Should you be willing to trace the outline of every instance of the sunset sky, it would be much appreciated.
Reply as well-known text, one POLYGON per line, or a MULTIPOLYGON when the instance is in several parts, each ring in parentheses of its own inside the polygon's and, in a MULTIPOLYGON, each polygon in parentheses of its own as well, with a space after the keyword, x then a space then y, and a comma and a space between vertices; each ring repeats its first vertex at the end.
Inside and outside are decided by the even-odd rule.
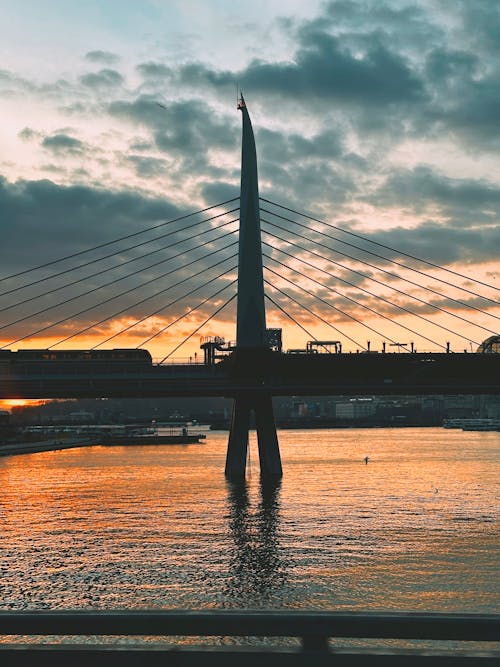
MULTIPOLYGON (((304 331, 268 302, 268 326, 283 326, 285 347, 304 347, 308 338, 343 340, 344 349, 380 348, 383 341, 414 343, 418 349, 436 349, 450 341, 453 350, 476 349, 477 343, 500 330, 500 159, 500 5, 496 0, 348 1, 255 0, 251 3, 225 0, 88 0, 79 4, 62 0, 0 0, 0 227, 2 235, 0 278, 103 244, 238 196, 242 118, 236 108, 236 85, 244 92, 256 134, 261 196, 400 251, 388 250, 277 208, 272 210, 305 226, 262 212, 265 259, 269 295, 308 331, 304 331), (448 274, 407 257, 408 253, 457 272, 448 274), (338 242, 337 238, 370 250, 382 259, 338 242)), ((0 282, 0 344, 10 348, 43 348, 86 328, 85 332, 56 347, 88 348, 130 326, 129 330, 102 347, 135 347, 201 302, 208 302, 146 345, 156 359, 166 355, 234 294, 236 234, 218 237, 238 228, 231 215, 196 226, 203 217, 190 218, 42 269, 0 282), (164 306, 192 290, 194 294, 161 311, 164 306), (178 233, 156 241, 155 237, 177 229, 178 233), (82 266, 119 250, 119 254, 82 266), (219 274, 218 280, 193 291, 219 274)), ((234 301, 174 355, 182 358, 199 351, 199 336, 219 334, 234 340, 234 301)))

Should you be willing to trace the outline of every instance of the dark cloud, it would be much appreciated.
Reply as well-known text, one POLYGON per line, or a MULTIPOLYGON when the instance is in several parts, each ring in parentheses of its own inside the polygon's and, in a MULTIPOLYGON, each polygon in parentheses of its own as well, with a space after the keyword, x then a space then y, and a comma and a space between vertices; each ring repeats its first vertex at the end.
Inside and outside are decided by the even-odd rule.
POLYGON ((24 141, 28 141, 26 142, 32 141, 38 138, 39 137, 39 133, 31 128, 27 127, 23 128, 18 134, 19 138, 20 138, 24 141))
POLYGON ((143 63, 137 66, 137 70, 144 78, 163 79, 168 78, 172 76, 173 72, 172 68, 160 63, 150 62, 146 62, 148 63, 143 63))
POLYGON ((431 108, 428 114, 429 120, 435 123, 437 132, 450 133, 466 144, 469 149, 475 150, 480 149, 487 152, 500 150, 500 74, 476 79, 472 78, 468 81, 462 81, 455 89, 451 104, 444 99, 431 108))
POLYGON ((397 206, 405 208, 411 208, 418 213, 423 213, 430 208, 439 209, 448 216, 460 216, 460 219, 465 218, 464 224, 472 225, 478 222, 496 224, 500 210, 500 186, 480 180, 450 178, 428 167, 420 166, 410 170, 394 170, 388 177, 386 182, 368 199, 379 206, 397 206), (496 217, 491 217, 488 212, 496 211, 496 217))
POLYGON ((293 62, 274 63, 255 60, 240 72, 217 72, 197 63, 180 66, 173 79, 183 85, 208 85, 214 87, 225 87, 234 86, 234 80, 239 81, 243 89, 250 90, 254 94, 291 99, 307 104, 318 101, 351 104, 362 104, 380 105, 421 102, 425 97, 424 83, 402 56, 392 51, 384 44, 374 41, 362 55, 353 54, 338 38, 324 32, 312 32, 308 30, 303 33, 293 62))
POLYGON ((42 142, 43 147, 59 155, 74 155, 82 153, 84 149, 84 143, 75 138, 63 133, 57 133, 55 134, 44 138, 42 142))
POLYGON ((497 0, 478 0, 471 4, 469 0, 457 0, 455 8, 462 17, 464 29, 467 39, 472 41, 475 47, 485 51, 496 52, 500 51, 500 6, 497 0))
POLYGON ((403 5, 401 2, 396 5, 380 0, 366 0, 362 3, 345 0, 340 0, 327 3, 321 16, 306 23, 299 29, 304 30, 328 30, 340 35, 354 46, 365 46, 367 35, 371 39, 375 36, 385 40, 398 50, 414 52, 429 48, 429 45, 442 42, 445 36, 444 30, 434 21, 430 18, 425 9, 414 4, 403 5))
POLYGON ((420 225, 414 230, 410 230, 399 228, 374 234, 373 239, 401 250, 444 266, 454 263, 461 263, 471 266, 483 262, 496 262, 498 258, 498 249, 500 245, 500 225, 485 228, 473 229, 459 229, 443 224, 429 222, 420 225))
POLYGON ((105 65, 111 65, 115 64, 120 61, 120 57, 112 52, 100 50, 93 50, 85 54, 85 59, 89 61, 105 65))
POLYGON ((446 136, 456 139, 470 147, 487 151, 498 151, 500 147, 500 69, 488 67, 488 59, 466 50, 451 50, 441 47, 428 52, 425 59, 425 71, 428 88, 432 93, 432 100, 415 120, 415 133, 430 133, 435 137, 446 136))
POLYGON ((450 86, 451 82, 462 79, 464 76, 468 78, 476 74, 480 62, 478 58, 475 54, 466 51, 448 50, 441 47, 431 50, 427 55, 425 63, 426 73, 431 80, 438 83, 442 86, 443 84, 450 86))
POLYGON ((281 27, 296 45, 291 59, 283 62, 256 60, 241 70, 216 70, 201 62, 189 62, 178 66, 152 61, 139 65, 138 70, 147 82, 167 83, 178 89, 207 89, 225 94, 233 90, 235 81, 263 106, 280 105, 300 106, 314 118, 332 116, 331 107, 344 116, 344 128, 349 127, 360 137, 382 139, 396 143, 408 137, 448 138, 462 142, 471 148, 480 144, 482 150, 500 151, 500 76, 498 68, 490 65, 500 42, 499 6, 485 0, 472 7, 466 2, 458 2, 453 28, 427 7, 369 0, 363 3, 340 0, 325 5, 321 14, 311 21, 281 21, 281 27), (451 47, 458 43, 462 44, 460 49, 451 47))
POLYGON ((164 174, 167 170, 168 161, 152 157, 133 155, 128 156, 129 162, 133 165, 137 175, 142 178, 149 178, 164 174))
POLYGON ((259 145, 280 164, 291 164, 297 161, 321 159, 331 160, 342 156, 344 140, 340 128, 325 130, 309 138, 297 133, 287 133, 261 128, 256 131, 256 139, 259 145))
POLYGON ((80 81, 84 86, 92 88, 101 88, 116 87, 122 85, 124 81, 123 76, 117 71, 109 68, 105 68, 96 73, 90 73, 80 77, 80 81))
POLYGON ((56 258, 141 229, 159 220, 176 217, 178 209, 166 199, 146 197, 132 191, 115 191, 84 186, 62 186, 48 180, 10 182, 0 176, 0 215, 8 232, 4 237, 4 253, 3 274, 16 267, 30 266, 33 262, 33 247, 37 250, 37 263, 56 258), (28 237, 31 244, 25 244, 28 237))
POLYGON ((195 174, 203 171, 208 176, 208 151, 216 149, 236 149, 238 137, 235 126, 224 117, 219 115, 209 106, 197 100, 171 102, 164 108, 160 107, 155 98, 142 95, 132 102, 124 101, 114 101, 108 107, 111 115, 145 126, 151 131, 156 147, 161 151, 173 156, 186 167, 193 169, 195 174))
POLYGON ((277 165, 274 161, 265 159, 260 162, 259 174, 261 174, 262 180, 272 182, 273 196, 281 201, 287 200, 303 208, 304 200, 317 202, 320 206, 326 202, 330 205, 334 204, 338 207, 353 198, 357 190, 356 180, 347 172, 337 169, 334 165, 317 161, 310 161, 306 163, 288 164, 277 165))
POLYGON ((239 180, 235 183, 231 183, 220 181, 214 181, 202 184, 201 193, 204 201, 211 203, 216 202, 220 202, 229 200, 239 196, 239 180))

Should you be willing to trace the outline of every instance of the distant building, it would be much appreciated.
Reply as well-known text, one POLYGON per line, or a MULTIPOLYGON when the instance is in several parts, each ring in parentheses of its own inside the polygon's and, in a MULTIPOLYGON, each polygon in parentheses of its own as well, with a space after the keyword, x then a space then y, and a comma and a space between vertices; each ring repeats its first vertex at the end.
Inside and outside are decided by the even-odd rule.
POLYGON ((10 414, 9 412, 4 410, 0 410, 0 426, 3 425, 9 424, 10 420, 10 414))
POLYGON ((344 402, 340 402, 336 404, 336 417, 340 419, 363 419, 372 416, 375 412, 375 404, 372 398, 354 398, 344 402))
POLYGON ((447 417, 454 418, 472 418, 478 416, 479 412, 479 397, 472 395, 451 395, 451 396, 442 396, 442 408, 443 412, 447 417))
POLYGON ((500 419, 500 396, 494 395, 486 395, 481 397, 480 417, 490 419, 500 419))

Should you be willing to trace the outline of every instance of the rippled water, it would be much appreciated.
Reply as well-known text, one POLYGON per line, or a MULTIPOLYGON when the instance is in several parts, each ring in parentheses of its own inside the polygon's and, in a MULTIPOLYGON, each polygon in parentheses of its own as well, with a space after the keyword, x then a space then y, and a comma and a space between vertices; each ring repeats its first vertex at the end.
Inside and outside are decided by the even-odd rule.
POLYGON ((261 486, 254 442, 250 476, 245 485, 228 485, 223 476, 227 432, 210 432, 205 444, 188 446, 96 447, 0 458, 0 605, 1 609, 149 607, 190 608, 231 607, 264 608, 268 607, 492 612, 498 609, 498 509, 500 433, 469 433, 439 429, 348 429, 279 432, 285 477, 279 486, 261 486))

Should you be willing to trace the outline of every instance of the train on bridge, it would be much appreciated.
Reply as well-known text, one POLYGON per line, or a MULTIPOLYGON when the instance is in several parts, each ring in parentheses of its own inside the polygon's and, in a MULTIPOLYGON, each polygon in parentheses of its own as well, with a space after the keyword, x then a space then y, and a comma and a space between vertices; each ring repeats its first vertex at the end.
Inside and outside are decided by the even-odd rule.
POLYGON ((151 368, 152 364, 152 358, 150 352, 144 349, 79 350, 75 349, 56 350, 42 349, 26 349, 17 351, 5 350, 0 350, 0 375, 52 374, 105 373, 112 372, 128 373, 139 372, 151 368))

